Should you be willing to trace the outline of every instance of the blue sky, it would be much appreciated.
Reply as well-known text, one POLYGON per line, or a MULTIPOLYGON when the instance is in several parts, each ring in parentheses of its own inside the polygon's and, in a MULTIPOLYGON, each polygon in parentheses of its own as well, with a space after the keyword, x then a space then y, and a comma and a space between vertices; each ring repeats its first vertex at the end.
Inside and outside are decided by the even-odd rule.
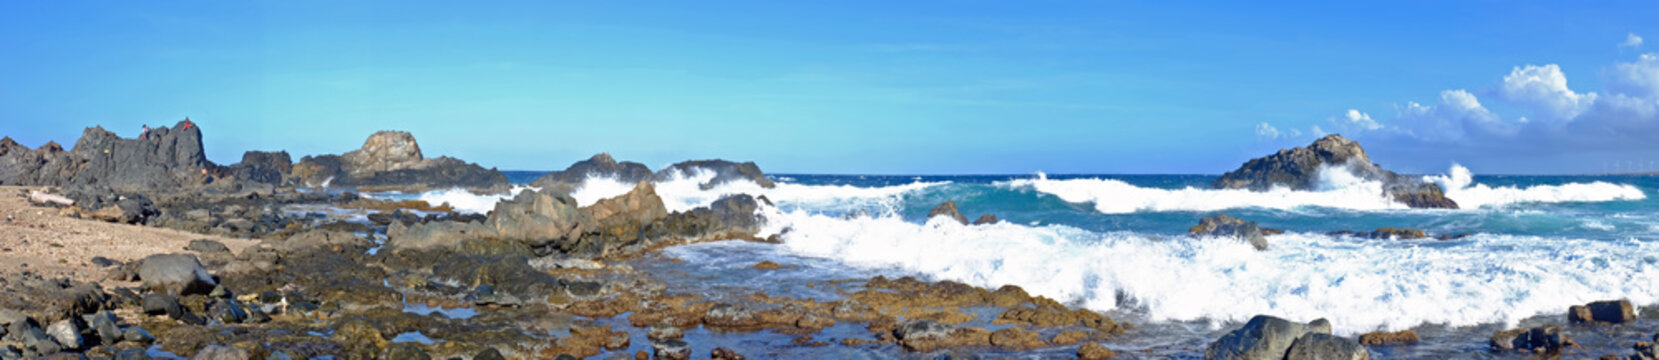
POLYGON ((203 126, 210 160, 235 163, 245 149, 285 149, 298 156, 349 151, 376 129, 413 131, 428 156, 449 155, 504 169, 557 169, 601 151, 655 166, 689 158, 756 160, 768 172, 923 174, 1003 173, 1221 173, 1277 148, 1307 144, 1322 132, 1339 132, 1361 141, 1384 167, 1437 174, 1456 161, 1479 173, 1574 173, 1659 169, 1659 73, 1659 60, 1639 37, 1659 34, 1659 6, 1649 2, 1317 2, 1267 5, 1250 2, 837 2, 831 3, 691 1, 644 4, 519 2, 458 6, 437 2, 0 2, 0 132, 32 147, 50 140, 71 145, 84 127, 98 125, 134 137, 142 124, 169 125, 187 116, 203 126))

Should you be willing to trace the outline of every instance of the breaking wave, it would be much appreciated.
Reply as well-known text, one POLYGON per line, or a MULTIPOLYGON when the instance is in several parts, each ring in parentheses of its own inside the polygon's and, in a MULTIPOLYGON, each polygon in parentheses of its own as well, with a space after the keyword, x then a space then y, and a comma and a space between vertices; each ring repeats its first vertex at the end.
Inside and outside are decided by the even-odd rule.
POLYGON ((1116 179, 1085 179, 1051 180, 1040 174, 1037 179, 1021 179, 998 183, 1017 189, 1030 189, 1074 203, 1092 203, 1098 212, 1110 214, 1118 214, 1148 211, 1210 211, 1246 207, 1282 209, 1310 206, 1364 210, 1403 209, 1407 207, 1383 196, 1381 182, 1362 180, 1352 175, 1345 168, 1327 167, 1320 170, 1321 182, 1316 191, 1298 191, 1285 188, 1274 188, 1267 191, 1252 191, 1244 189, 1215 189, 1188 187, 1180 189, 1169 189, 1141 187, 1116 179))
POLYGON ((522 191, 535 188, 524 186, 516 186, 507 193, 489 194, 478 194, 459 188, 431 191, 420 193, 417 199, 424 201, 434 206, 447 204, 458 212, 476 214, 484 214, 493 210, 496 203, 504 199, 510 198, 522 191))
POLYGON ((1631 185, 1610 183, 1599 181, 1588 183, 1571 183, 1559 185, 1536 185, 1524 187, 1507 186, 1493 187, 1483 184, 1474 183, 1472 174, 1466 167, 1453 164, 1447 175, 1425 176, 1422 180, 1440 184, 1445 190, 1446 196, 1457 202, 1461 207, 1469 209, 1500 206, 1521 203, 1594 202, 1646 199, 1646 194, 1640 189, 1631 185))

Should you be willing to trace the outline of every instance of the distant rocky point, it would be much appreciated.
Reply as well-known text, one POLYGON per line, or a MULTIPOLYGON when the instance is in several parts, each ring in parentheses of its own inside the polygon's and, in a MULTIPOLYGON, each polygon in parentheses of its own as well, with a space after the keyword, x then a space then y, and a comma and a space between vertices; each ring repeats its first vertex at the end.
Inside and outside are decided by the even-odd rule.
POLYGON ((626 161, 618 162, 609 153, 599 153, 588 159, 574 163, 564 170, 551 172, 532 182, 531 186, 562 194, 568 194, 590 177, 598 177, 611 178, 623 183, 636 183, 642 181, 663 181, 672 180, 677 176, 692 176, 704 171, 711 172, 715 175, 698 186, 705 190, 736 180, 748 180, 764 188, 772 188, 776 185, 767 178, 754 162, 739 163, 720 159, 684 161, 670 166, 654 173, 644 164, 626 161))
POLYGON ((1283 187, 1295 190, 1312 190, 1318 188, 1321 169, 1326 166, 1344 167, 1358 177, 1383 183, 1385 195, 1412 208, 1458 208, 1456 202, 1444 195, 1444 190, 1437 184, 1424 182, 1419 178, 1401 175, 1384 169, 1372 162, 1358 143, 1333 133, 1324 137, 1307 146, 1280 150, 1274 154, 1250 160, 1237 169, 1224 174, 1211 183, 1217 189, 1247 189, 1255 191, 1263 191, 1276 187, 1283 187))
POLYGON ((380 131, 371 135, 360 149, 337 155, 306 156, 292 167, 292 176, 298 180, 300 185, 352 187, 386 190, 417 191, 455 187, 484 192, 506 191, 510 186, 504 174, 497 170, 484 168, 476 164, 449 157, 425 158, 411 133, 400 131, 380 131))

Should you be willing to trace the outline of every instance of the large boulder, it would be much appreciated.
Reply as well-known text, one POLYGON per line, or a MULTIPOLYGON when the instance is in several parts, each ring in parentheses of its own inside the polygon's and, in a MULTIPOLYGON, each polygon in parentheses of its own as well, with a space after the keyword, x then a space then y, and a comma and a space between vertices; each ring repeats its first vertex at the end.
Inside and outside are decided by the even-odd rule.
POLYGON ((764 188, 772 188, 776 185, 766 178, 764 174, 753 161, 740 163, 725 160, 713 159, 711 160, 697 160, 680 162, 663 169, 656 174, 657 181, 668 180, 678 176, 691 176, 700 171, 711 171, 714 175, 711 179, 699 184, 700 188, 706 190, 735 180, 746 180, 754 183, 764 188))
POLYGON ((1506 330, 1497 332, 1490 338, 1489 347, 1492 352, 1502 352, 1517 351, 1548 355, 1558 355, 1563 348, 1574 345, 1569 336, 1563 332, 1561 325, 1551 324, 1538 327, 1506 330))
POLYGON ((505 175, 499 171, 449 157, 425 158, 411 133, 398 131, 380 131, 370 136, 361 148, 341 155, 304 156, 291 170, 291 175, 297 184, 312 186, 331 186, 413 191, 447 188, 463 188, 471 190, 497 192, 506 191, 510 186, 505 175))
POLYGON ((194 255, 186 254, 156 254, 144 258, 140 263, 138 273, 143 282, 144 286, 158 293, 164 293, 172 295, 207 294, 217 285, 217 281, 208 272, 194 255))
POLYGON ((660 197, 655 193, 654 188, 649 181, 641 181, 629 192, 620 196, 604 199, 581 209, 591 222, 586 228, 590 231, 576 241, 561 244, 560 250, 582 257, 590 257, 603 256, 619 248, 632 245, 647 246, 656 239, 646 237, 645 230, 668 217, 668 213, 660 197))
POLYGON ((1321 183, 1320 172, 1324 167, 1343 167, 1359 178, 1382 182, 1384 194, 1396 201, 1415 208, 1457 208, 1455 201, 1445 197, 1439 185, 1424 182, 1419 178, 1404 176, 1384 169, 1372 162, 1358 143, 1335 134, 1324 137, 1307 146, 1281 150, 1274 154, 1250 160, 1237 169, 1224 174, 1211 183, 1217 189, 1244 189, 1263 191, 1276 187, 1282 187, 1294 190, 1316 190, 1321 183))
POLYGON ((1280 229, 1262 228, 1255 222, 1239 219, 1223 214, 1213 216, 1200 219, 1200 224, 1194 226, 1189 229, 1190 236, 1209 236, 1233 238, 1249 243, 1258 250, 1266 250, 1269 246, 1264 235, 1281 233, 1280 229))
POLYGON ((1327 334, 1310 332, 1296 339, 1285 356, 1285 360, 1370 360, 1370 354, 1366 348, 1354 340, 1327 334))
POLYGON ((588 159, 574 163, 564 170, 551 172, 533 181, 531 185, 549 191, 568 194, 590 177, 608 177, 624 183, 634 183, 653 179, 653 174, 647 166, 636 162, 618 162, 607 153, 599 153, 588 159))
POLYGON ((591 226, 588 214, 579 207, 575 199, 564 193, 544 189, 537 191, 525 191, 510 199, 498 202, 484 224, 500 239, 518 241, 533 248, 544 248, 549 245, 578 237, 591 226))
POLYGON ((1283 319, 1265 315, 1256 315, 1240 328, 1228 333, 1206 348, 1206 359, 1213 360, 1276 360, 1285 359, 1293 344, 1306 334, 1331 334, 1330 323, 1322 318, 1307 324, 1300 324, 1283 319))
POLYGON ((228 166, 228 172, 236 178, 259 183, 274 184, 282 185, 291 173, 293 164, 290 155, 285 151, 268 152, 260 151, 249 151, 244 154, 241 162, 228 166))

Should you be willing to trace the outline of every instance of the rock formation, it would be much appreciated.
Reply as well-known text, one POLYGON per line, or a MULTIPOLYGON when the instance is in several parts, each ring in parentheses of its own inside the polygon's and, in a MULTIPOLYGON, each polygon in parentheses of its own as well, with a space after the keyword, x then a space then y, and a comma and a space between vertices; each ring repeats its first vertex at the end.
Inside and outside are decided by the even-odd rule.
POLYGON ((425 158, 412 135, 402 131, 380 131, 370 136, 361 148, 341 155, 306 156, 292 167, 291 174, 299 185, 352 187, 390 190, 417 191, 456 187, 479 191, 499 192, 508 190, 509 184, 505 175, 494 169, 489 169, 451 157, 425 158))
POLYGON ((648 166, 635 162, 618 162, 607 153, 601 153, 593 156, 589 159, 574 163, 564 170, 551 172, 532 182, 532 186, 567 194, 572 191, 590 176, 611 177, 620 182, 630 183, 651 180, 654 176, 648 166))
POLYGON ((1196 236, 1210 236, 1234 238, 1249 243, 1258 250, 1266 250, 1269 246, 1265 236, 1275 234, 1283 233, 1282 229, 1262 228, 1255 222, 1234 218, 1224 214, 1217 215, 1201 219, 1199 224, 1189 228, 1189 235, 1196 236))
POLYGON ((122 138, 100 127, 87 128, 71 150, 65 151, 53 142, 30 151, 8 138, 0 140, 0 185, 37 185, 105 188, 120 192, 139 192, 193 187, 211 182, 221 168, 207 160, 203 153, 201 129, 185 119, 172 128, 164 127, 153 128, 136 139, 122 138))
POLYGON ((1256 315, 1240 328, 1228 333, 1210 345, 1206 351, 1206 360, 1268 360, 1291 359, 1369 359, 1369 352, 1354 340, 1332 336, 1330 323, 1322 318, 1307 324, 1301 324, 1266 315, 1256 315))
POLYGON ((1283 187, 1295 190, 1314 190, 1320 185, 1320 171, 1326 167, 1344 167, 1358 177, 1383 183, 1385 196, 1414 208, 1457 208, 1457 204, 1445 196, 1439 185, 1424 182, 1420 179, 1401 175, 1384 169, 1372 162, 1358 143, 1335 134, 1324 137, 1307 146, 1281 150, 1274 154, 1250 160, 1237 169, 1224 174, 1212 182, 1213 187, 1223 189, 1244 189, 1263 191, 1276 187, 1283 187))

